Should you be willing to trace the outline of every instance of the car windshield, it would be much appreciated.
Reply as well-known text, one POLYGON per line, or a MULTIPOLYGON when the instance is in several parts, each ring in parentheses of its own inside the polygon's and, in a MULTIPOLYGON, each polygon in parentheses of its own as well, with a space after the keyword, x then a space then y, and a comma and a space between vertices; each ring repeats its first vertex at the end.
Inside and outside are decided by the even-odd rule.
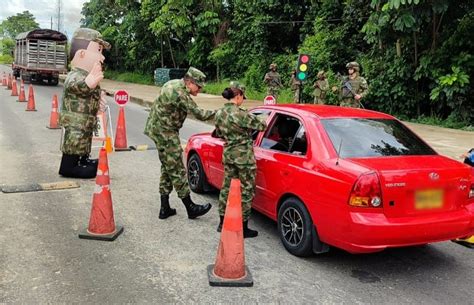
POLYGON ((406 155, 436 155, 436 152, 422 141, 416 135, 397 120, 389 119, 373 119, 351 118, 339 118, 335 119, 326 119, 320 120, 329 136, 336 151, 340 151, 339 156, 343 158, 389 156, 406 155))

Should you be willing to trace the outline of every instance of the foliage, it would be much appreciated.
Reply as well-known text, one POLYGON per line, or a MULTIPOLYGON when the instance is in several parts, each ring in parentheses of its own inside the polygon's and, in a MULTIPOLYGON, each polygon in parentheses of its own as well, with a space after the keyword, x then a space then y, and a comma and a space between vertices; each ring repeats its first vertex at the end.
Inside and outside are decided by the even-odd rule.
POLYGON ((28 11, 25 11, 9 17, 1 23, 0 30, 1 28, 2 32, 0 36, 4 37, 8 37, 13 39, 19 34, 23 32, 31 31, 31 30, 39 28, 39 24, 36 21, 34 16, 28 11))
POLYGON ((152 75, 145 75, 141 73, 133 72, 122 72, 110 70, 106 70, 104 73, 104 77, 108 79, 125 82, 135 83, 149 85, 154 85, 154 80, 152 75))
POLYGON ((0 64, 11 64, 13 61, 13 57, 11 55, 5 54, 4 55, 0 55, 0 64))

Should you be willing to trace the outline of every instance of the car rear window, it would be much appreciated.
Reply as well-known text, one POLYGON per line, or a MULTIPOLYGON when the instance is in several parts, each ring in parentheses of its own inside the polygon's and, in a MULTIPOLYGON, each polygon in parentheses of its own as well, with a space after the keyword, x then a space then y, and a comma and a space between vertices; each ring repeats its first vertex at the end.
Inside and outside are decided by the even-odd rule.
POLYGON ((332 142, 335 149, 340 152, 339 156, 343 158, 360 157, 394 156, 401 155, 434 155, 437 153, 422 141, 412 132, 398 121, 391 119, 372 119, 350 118, 338 118, 336 119, 325 119, 321 121, 332 142))

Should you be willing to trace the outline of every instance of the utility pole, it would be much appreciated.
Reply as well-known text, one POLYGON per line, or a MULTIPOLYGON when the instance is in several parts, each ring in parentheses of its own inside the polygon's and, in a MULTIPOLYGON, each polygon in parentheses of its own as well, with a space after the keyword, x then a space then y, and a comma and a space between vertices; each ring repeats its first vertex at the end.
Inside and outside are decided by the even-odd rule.
POLYGON ((56 3, 56 11, 57 27, 57 31, 61 32, 63 27, 63 6, 62 0, 57 0, 56 3))
POLYGON ((50 28, 52 31, 53 27, 53 18, 51 15, 51 19, 50 23, 51 22, 50 28))

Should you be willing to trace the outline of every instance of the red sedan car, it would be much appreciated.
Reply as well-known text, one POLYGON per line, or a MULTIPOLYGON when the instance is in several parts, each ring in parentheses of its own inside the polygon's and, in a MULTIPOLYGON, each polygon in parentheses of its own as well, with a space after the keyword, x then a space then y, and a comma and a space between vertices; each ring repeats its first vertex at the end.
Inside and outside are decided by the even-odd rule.
MULTIPOLYGON (((257 162, 256 195, 253 202, 253 208, 278 222, 278 230, 283 244, 290 253, 300 256, 326 252, 331 245, 353 253, 366 253, 380 251, 389 247, 401 247, 449 240, 474 234, 474 172, 470 167, 438 153, 397 119, 389 115, 373 111, 341 107, 312 105, 274 105, 254 108, 251 113, 266 117, 268 128, 262 132, 253 132, 255 157, 257 162)), ((188 178, 191 189, 197 193, 214 188, 220 189, 223 182, 222 154, 224 142, 212 133, 201 133, 190 138, 186 150, 188 178)))

